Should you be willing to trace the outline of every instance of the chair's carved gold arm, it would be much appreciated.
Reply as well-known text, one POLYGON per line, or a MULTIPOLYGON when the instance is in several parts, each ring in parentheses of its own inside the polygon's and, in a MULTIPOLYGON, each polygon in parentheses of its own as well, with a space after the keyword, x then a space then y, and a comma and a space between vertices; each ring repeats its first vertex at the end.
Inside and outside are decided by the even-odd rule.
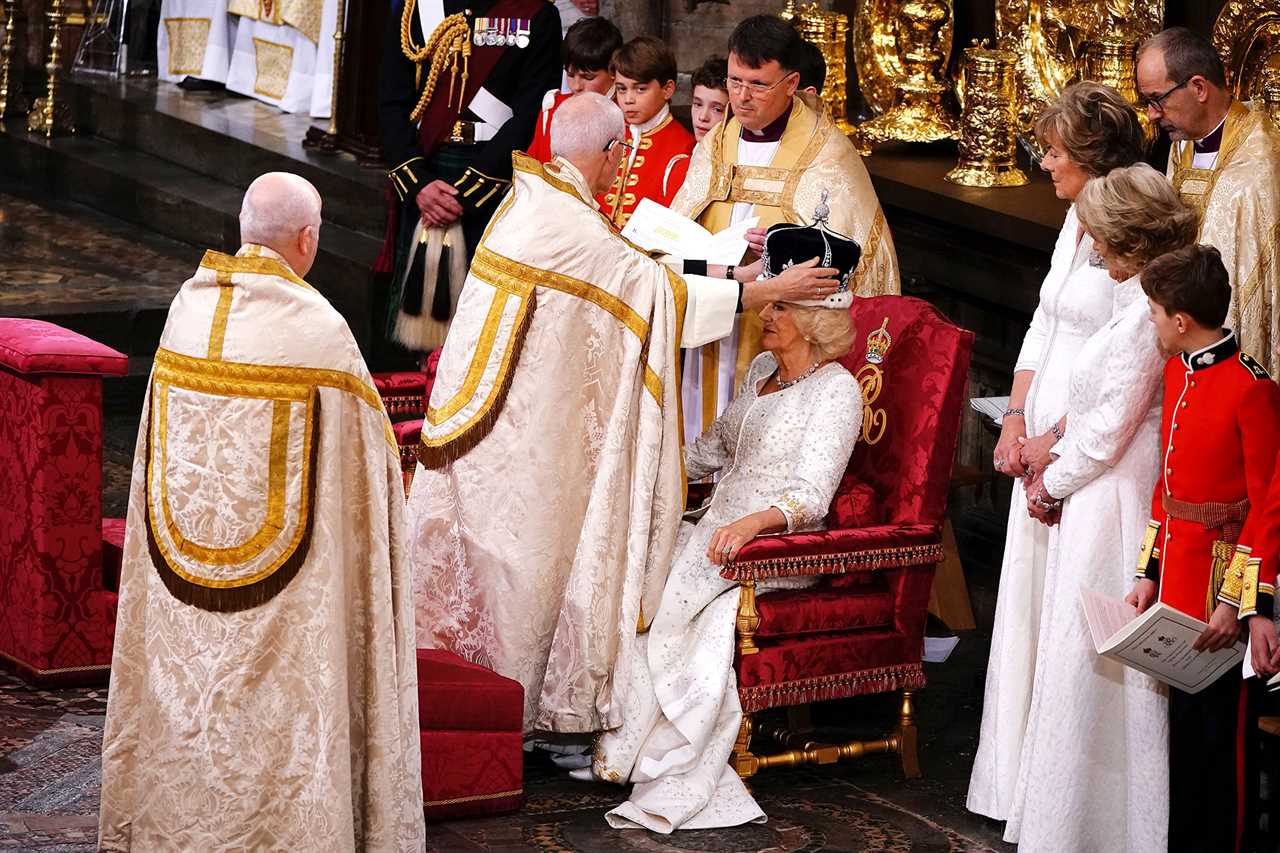
POLYGON ((744 656, 758 653, 759 649, 754 642, 754 635, 759 625, 760 619, 756 606, 755 585, 755 580, 745 580, 740 582, 740 595, 736 623, 739 653, 744 656))

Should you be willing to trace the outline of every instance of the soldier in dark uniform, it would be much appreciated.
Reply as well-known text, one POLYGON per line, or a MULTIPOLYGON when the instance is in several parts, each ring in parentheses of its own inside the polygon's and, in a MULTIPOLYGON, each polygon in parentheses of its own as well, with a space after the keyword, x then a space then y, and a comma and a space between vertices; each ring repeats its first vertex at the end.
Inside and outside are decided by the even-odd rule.
POLYGON ((390 274, 389 331, 411 349, 425 350, 438 344, 462 281, 449 280, 465 269, 489 219, 512 181, 511 153, 528 147, 546 90, 559 86, 561 30, 558 11, 549 0, 404 0, 393 13, 385 46, 379 90, 379 119, 385 157, 394 167, 387 173, 393 193, 386 241, 376 269, 390 274), (437 329, 423 335, 412 330, 425 326, 437 329), (434 319, 435 324, 413 322, 419 317, 434 319), (419 220, 426 226, 414 239, 419 220))

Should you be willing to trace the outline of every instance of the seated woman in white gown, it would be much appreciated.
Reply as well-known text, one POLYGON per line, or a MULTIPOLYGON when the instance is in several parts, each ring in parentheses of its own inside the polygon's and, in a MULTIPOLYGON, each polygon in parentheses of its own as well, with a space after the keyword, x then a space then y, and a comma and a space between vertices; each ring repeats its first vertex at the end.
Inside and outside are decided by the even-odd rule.
MULTIPOLYGON (((687 477, 692 481, 718 472, 721 478, 698 525, 682 524, 676 557, 650 630, 637 641, 623 725, 598 739, 591 770, 598 779, 635 784, 629 801, 609 812, 606 819, 615 828, 641 827, 665 833, 678 829, 734 826, 765 817, 727 761, 740 727, 741 714, 733 668, 738 585, 719 576, 719 567, 734 558, 741 547, 759 534, 820 529, 861 429, 862 397, 859 384, 836 359, 847 353, 853 339, 848 282, 857 259, 857 245, 818 229, 774 226, 766 238, 765 269, 788 266, 779 245, 806 235, 779 236, 788 230, 822 235, 835 250, 820 265, 841 270, 841 288, 823 301, 769 304, 762 310, 764 351, 753 361, 733 403, 686 452, 687 477), (853 261, 841 260, 840 240, 846 244, 853 261)), ((760 583, 759 590, 804 586, 812 579, 779 579, 760 583)), ((792 247, 791 260, 806 260, 816 252, 792 247)))
POLYGON ((1117 600, 1126 595, 1149 516, 1149 506, 1159 467, 1161 380, 1164 361, 1138 275, 1151 259, 1194 242, 1199 220, 1160 172, 1140 163, 1089 181, 1076 200, 1078 215, 1115 283, 1112 318, 1088 339, 1073 362, 1066 401, 1067 433, 1054 449, 1054 461, 1026 483, 1029 511, 1053 527, 1044 579, 1044 607, 1038 631, 1032 695, 1005 840, 1018 842, 1020 853, 1087 851, 1094 853, 1165 853, 1168 846, 1168 710, 1165 689, 1152 678, 1095 653, 1080 600, 1082 586, 1117 600))

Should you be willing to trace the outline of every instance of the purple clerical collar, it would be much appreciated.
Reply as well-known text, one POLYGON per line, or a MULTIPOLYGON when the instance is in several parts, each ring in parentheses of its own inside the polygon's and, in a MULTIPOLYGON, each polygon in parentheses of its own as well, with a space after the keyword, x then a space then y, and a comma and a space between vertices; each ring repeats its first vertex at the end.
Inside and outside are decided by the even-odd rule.
POLYGON ((782 137, 788 123, 791 111, 787 109, 776 119, 760 131, 752 131, 742 127, 741 139, 749 142, 760 143, 778 142, 782 137))
POLYGON ((1220 149, 1225 126, 1226 116, 1210 134, 1193 143, 1195 153, 1200 154, 1217 153, 1220 149))

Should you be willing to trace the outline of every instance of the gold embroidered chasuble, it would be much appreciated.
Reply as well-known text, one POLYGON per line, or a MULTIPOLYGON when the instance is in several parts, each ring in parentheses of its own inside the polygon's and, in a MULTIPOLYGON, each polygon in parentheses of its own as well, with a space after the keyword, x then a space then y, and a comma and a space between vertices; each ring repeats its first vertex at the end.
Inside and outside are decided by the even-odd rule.
POLYGON ((517 152, 513 184, 477 249, 439 360, 409 505, 419 645, 447 649, 521 682, 525 689, 525 729, 588 733, 618 726, 636 627, 652 618, 670 565, 684 491, 678 403, 678 346, 729 333, 737 297, 736 284, 682 279, 626 242, 596 208, 587 183, 572 165, 558 158, 546 167, 517 152))
MULTIPOLYGON (((767 166, 740 165, 738 153, 742 127, 736 118, 730 117, 708 132, 695 149, 685 183, 671 205, 672 209, 699 222, 713 234, 730 225, 735 203, 751 203, 762 228, 781 222, 810 224, 825 193, 832 229, 856 239, 863 251, 852 285, 856 295, 871 296, 901 292, 894 245, 878 199, 860 155, 819 103, 803 94, 793 99, 790 117, 774 156, 767 166)), ((721 382, 723 389, 736 389, 760 348, 761 323, 755 312, 744 313, 739 323, 732 381, 721 382)), ((701 424, 704 430, 727 405, 727 394, 717 395, 716 383, 703 379, 701 390, 701 424)), ((703 377, 721 374, 719 344, 713 343, 685 356, 700 361, 703 377)))
POLYGON ((173 301, 155 359, 139 433, 132 476, 102 764, 100 844, 102 850, 320 850, 408 852, 424 850, 416 667, 399 457, 384 409, 342 316, 268 248, 246 244, 235 258, 210 251, 173 301))
POLYGON ((319 42, 324 0, 229 0, 227 13, 276 25, 286 25, 298 30, 313 43, 319 42))
POLYGON ((1202 213, 1199 242, 1213 245, 1220 251, 1234 290, 1227 325, 1236 331, 1242 349, 1263 364, 1274 375, 1278 368, 1274 351, 1280 340, 1277 300, 1280 296, 1280 270, 1277 266, 1277 244, 1280 240, 1280 137, 1263 112, 1236 101, 1228 111, 1219 154, 1212 170, 1193 168, 1194 145, 1188 141, 1177 143, 1171 148, 1168 173, 1181 198, 1202 213))

